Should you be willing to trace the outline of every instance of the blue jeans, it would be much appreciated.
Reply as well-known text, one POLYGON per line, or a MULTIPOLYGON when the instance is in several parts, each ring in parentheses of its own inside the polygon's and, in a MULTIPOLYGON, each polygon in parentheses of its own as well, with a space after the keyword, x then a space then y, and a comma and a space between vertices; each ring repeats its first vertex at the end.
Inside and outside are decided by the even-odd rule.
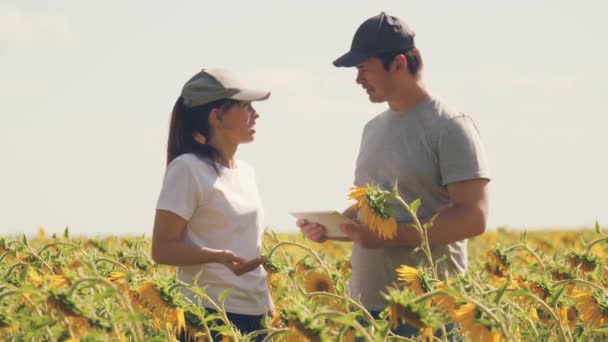
MULTIPOLYGON (((231 324, 235 326, 241 333, 246 334, 259 330, 264 329, 262 322, 264 315, 248 315, 226 312, 227 317, 231 324)), ((213 341, 221 341, 223 336, 213 331, 211 331, 213 341)), ((262 334, 255 337, 254 341, 261 342, 265 338, 266 334, 262 334)), ((218 313, 214 309, 205 308, 205 314, 213 314, 218 313)), ((185 333, 181 332, 183 333, 179 336, 179 342, 188 342, 185 337, 185 333)), ((218 320, 217 324, 222 324, 224 323, 218 320)))

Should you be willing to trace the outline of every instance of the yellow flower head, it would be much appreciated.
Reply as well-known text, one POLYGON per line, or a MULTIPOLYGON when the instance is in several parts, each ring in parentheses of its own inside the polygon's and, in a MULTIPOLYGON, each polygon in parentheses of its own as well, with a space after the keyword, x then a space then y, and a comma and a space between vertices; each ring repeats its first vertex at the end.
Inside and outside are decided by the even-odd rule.
MULTIPOLYGON (((142 283, 136 290, 138 300, 141 305, 154 313, 154 319, 153 323, 156 329, 159 329, 162 321, 170 329, 175 328, 179 334, 185 327, 184 309, 171 304, 164 300, 160 290, 153 281, 147 280, 142 283)), ((164 285, 160 284, 158 286, 161 287, 164 285)))
POLYGON ((503 341, 504 337, 500 334, 494 331, 493 327, 486 324, 476 319, 480 314, 479 309, 474 304, 466 303, 458 307, 455 311, 453 315, 454 322, 460 324, 461 328, 459 334, 463 335, 468 332, 469 337, 477 341, 487 341, 492 342, 499 341, 503 341))
POLYGON ((377 186, 369 185, 365 187, 352 187, 348 198, 358 201, 355 205, 361 214, 362 222, 368 225, 372 231, 376 232, 382 239, 392 239, 396 235, 397 229, 397 225, 393 208, 389 201, 392 197, 392 193, 382 190, 377 186))
POLYGON ((593 293, 583 291, 574 289, 573 294, 573 298, 579 308, 581 318, 586 325, 592 327, 602 326, 603 325, 608 324, 608 295, 604 292, 597 291, 593 293))
POLYGON ((423 294, 432 290, 428 277, 424 272, 412 267, 406 265, 402 265, 396 270, 398 274, 398 279, 401 281, 402 285, 407 287, 412 290, 415 295, 419 296, 423 294))
POLYGON ((389 304, 387 310, 389 323, 391 328, 395 329, 401 324, 409 324, 419 329, 423 341, 433 341, 433 333, 442 321, 442 319, 437 309, 429 305, 431 302, 421 303, 417 302, 416 298, 412 292, 406 291, 399 290, 401 289, 389 287, 388 293, 382 294, 389 304))
MULTIPOLYGON (((457 303, 455 298, 449 294, 441 293, 433 297, 433 301, 436 305, 439 310, 446 316, 452 318, 453 314, 457 307, 457 303)), ((442 282, 437 285, 437 289, 444 291, 450 291, 449 285, 444 282, 442 282)))
POLYGON ((487 260, 485 264, 485 270, 489 273, 494 276, 501 277, 505 277, 508 275, 509 269, 511 263, 507 255, 498 247, 487 252, 487 260))
POLYGON ((320 272, 315 271, 308 273, 304 280, 304 284, 307 292, 325 292, 334 293, 334 286, 333 282, 327 274, 320 272))

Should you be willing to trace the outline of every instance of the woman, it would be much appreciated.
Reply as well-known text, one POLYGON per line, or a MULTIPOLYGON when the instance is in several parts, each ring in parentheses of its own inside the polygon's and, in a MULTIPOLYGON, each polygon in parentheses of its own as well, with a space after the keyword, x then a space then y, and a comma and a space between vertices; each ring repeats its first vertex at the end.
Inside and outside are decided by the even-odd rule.
MULTIPOLYGON (((172 112, 167 153, 167 167, 156 210, 152 246, 152 257, 158 263, 177 266, 177 276, 179 280, 201 287, 206 287, 206 293, 219 305, 219 295, 228 288, 232 290, 225 300, 225 309, 231 322, 243 333, 262 329, 261 320, 271 307, 265 273, 260 256, 264 225, 263 214, 252 167, 234 157, 239 145, 254 140, 256 118, 260 117, 250 102, 265 100, 270 96, 270 92, 244 89, 228 70, 210 69, 199 72, 185 84, 172 112)), ((198 299, 188 290, 185 294, 196 304, 198 299)), ((211 304, 203 302, 205 308, 213 308, 211 304)))

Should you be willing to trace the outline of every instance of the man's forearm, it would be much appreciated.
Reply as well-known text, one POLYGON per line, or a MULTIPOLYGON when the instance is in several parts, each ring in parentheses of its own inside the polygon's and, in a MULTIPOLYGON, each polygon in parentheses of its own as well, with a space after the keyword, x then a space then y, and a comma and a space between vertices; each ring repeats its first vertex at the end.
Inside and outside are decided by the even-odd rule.
MULTIPOLYGON (((476 236, 484 232, 486 227, 486 213, 483 208, 475 207, 462 207, 452 206, 441 210, 432 227, 428 229, 429 246, 435 246, 444 245, 476 236)), ((384 246, 389 247, 404 246, 415 247, 420 245, 421 241, 417 231, 414 227, 411 222, 399 224, 397 236, 392 240, 385 240, 384 246)))

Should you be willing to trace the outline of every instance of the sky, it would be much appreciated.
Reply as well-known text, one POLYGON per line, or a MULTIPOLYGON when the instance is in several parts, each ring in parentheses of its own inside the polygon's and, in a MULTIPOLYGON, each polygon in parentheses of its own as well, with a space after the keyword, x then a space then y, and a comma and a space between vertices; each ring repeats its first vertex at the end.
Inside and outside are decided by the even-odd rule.
POLYGON ((387 104, 370 104, 362 88, 355 84, 355 69, 333 67, 331 62, 349 49, 352 37, 360 22, 383 11, 401 18, 413 29, 425 63, 424 80, 433 94, 473 118, 482 136, 491 169, 489 227, 518 229, 575 228, 608 223, 606 192, 608 185, 605 131, 608 127, 608 88, 607 1, 534 1, 489 2, 485 1, 432 2, 420 1, 174 1, 64 1, 0 0, 0 234, 33 234, 40 225, 49 233, 69 228, 73 235, 151 235, 155 206, 164 173, 169 114, 184 82, 202 68, 221 67, 232 69, 245 83, 271 90, 271 99, 256 105, 259 115, 255 142, 240 147, 237 156, 255 166, 268 228, 280 231, 297 231, 289 210, 341 210, 350 204, 348 200, 363 124, 385 109, 387 104))

